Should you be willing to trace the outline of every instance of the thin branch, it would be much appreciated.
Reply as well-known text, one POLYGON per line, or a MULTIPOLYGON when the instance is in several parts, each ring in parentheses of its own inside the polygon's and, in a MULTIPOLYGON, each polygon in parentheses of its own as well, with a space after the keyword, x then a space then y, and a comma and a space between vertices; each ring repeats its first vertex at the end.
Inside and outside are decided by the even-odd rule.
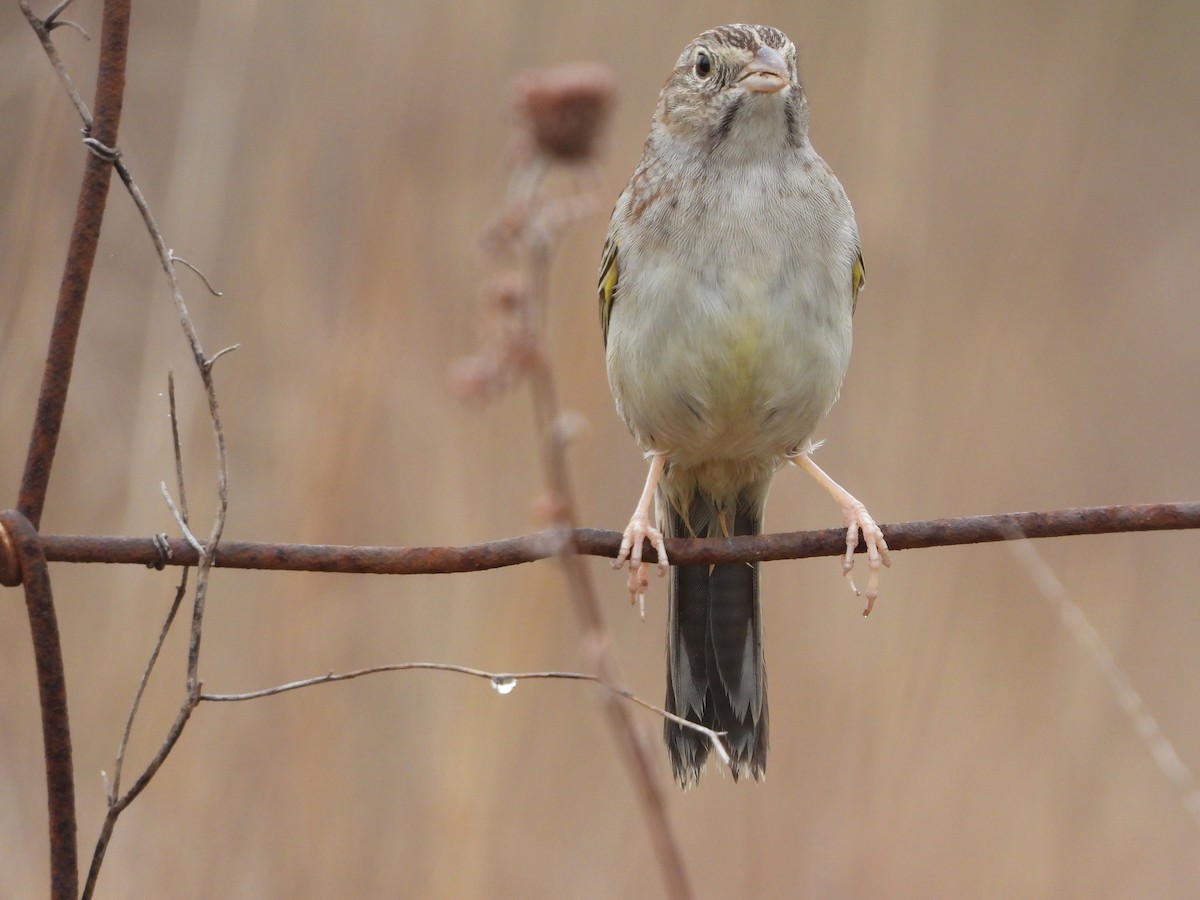
POLYGON ((91 40, 90 34, 78 23, 72 20, 61 19, 50 23, 47 19, 47 30, 53 30, 59 27, 69 27, 77 32, 87 41, 91 40))
POLYGON ((86 129, 90 129, 93 123, 93 118, 89 108, 76 87, 54 45, 50 33, 54 18, 66 7, 70 0, 59 4, 44 20, 38 18, 33 12, 28 0, 18 0, 19 6, 41 43, 49 61, 57 74, 84 124, 86 129))
MULTIPOLYGON (((186 593, 190 568, 184 567, 173 599, 153 649, 144 669, 133 699, 118 748, 112 781, 108 788, 108 802, 110 809, 118 803, 124 761, 134 722, 146 687, 177 614, 186 593)), ((189 536, 184 470, 175 397, 173 373, 168 372, 168 401, 177 484, 180 500, 178 509, 171 505, 185 531, 189 536)), ((171 503, 169 493, 166 498, 171 503)))
POLYGON ((150 762, 125 795, 110 803, 97 840, 84 889, 81 898, 87 900, 93 896, 99 872, 117 820, 126 807, 142 792, 161 767, 181 736, 184 728, 198 702, 195 694, 189 693, 183 702, 162 744, 150 762))
POLYGON ((240 348, 241 343, 228 346, 219 351, 211 357, 206 360, 206 367, 211 369, 219 359, 223 356, 240 348))
POLYGON ((173 371, 168 371, 168 408, 171 431, 172 443, 176 477, 176 486, 179 496, 179 511, 181 520, 186 527, 190 524, 180 434, 175 395, 175 385, 173 371))
POLYGON ((414 670, 427 670, 451 672, 489 680, 496 686, 502 686, 506 683, 524 680, 547 679, 597 681, 596 676, 586 673, 553 671, 514 673, 496 673, 456 664, 424 662, 408 662, 374 666, 342 673, 330 672, 323 675, 249 692, 228 694, 202 693, 199 698, 203 702, 239 702, 259 699, 313 686, 340 682, 380 673, 414 670))
MULTIPOLYGON (((144 669, 129 712, 118 749, 112 782, 107 787, 107 810, 93 853, 82 897, 87 900, 93 896, 100 870, 118 818, 123 811, 141 792, 160 768, 182 734, 183 729, 198 703, 199 683, 193 688, 190 668, 187 694, 160 748, 127 793, 120 795, 120 784, 125 756, 133 726, 146 687, 185 596, 190 569, 185 567, 158 638, 144 669)), ((179 509, 174 506, 164 484, 163 491, 184 532, 194 542, 188 524, 184 470, 175 399, 173 373, 168 373, 168 398, 177 485, 181 497, 179 509)), ((171 556, 169 547, 164 559, 160 543, 159 566, 163 565, 171 556)), ((202 561, 208 557, 203 547, 197 547, 202 561)))
POLYGON ((183 298, 170 253, 149 207, 123 161, 118 158, 114 164, 141 214, 158 252, 160 262, 166 274, 179 319, 201 378, 207 399, 216 448, 217 470, 217 504, 208 541, 201 545, 163 487, 169 505, 189 541, 186 546, 199 557, 188 646, 185 697, 176 716, 156 754, 126 794, 110 803, 95 849, 83 895, 84 900, 91 897, 117 818, 141 792, 161 767, 179 739, 198 702, 201 684, 198 673, 205 603, 213 559, 223 531, 228 503, 228 475, 226 446, 212 374, 212 361, 205 354, 183 298))
POLYGON ((179 526, 189 546, 203 559, 207 554, 205 546, 199 542, 190 529, 182 512, 176 505, 165 482, 160 482, 160 490, 176 522, 179 526))
MULTIPOLYGON (((587 528, 555 529, 485 543, 454 547, 398 547, 223 541, 213 565, 219 568, 394 575, 437 574, 476 572, 528 563, 561 555, 563 545, 576 554, 614 558, 622 536, 617 532, 587 528)), ((898 551, 1010 540, 1014 526, 1029 538, 1040 538, 1191 529, 1200 528, 1200 501, 1080 508, 919 521, 881 526, 892 551, 898 551)), ((845 551, 845 530, 836 529, 726 538, 666 539, 666 544, 672 563, 690 565, 839 556, 845 551)), ((162 553, 154 539, 119 536, 39 535, 48 561, 55 562, 153 565, 162 562, 162 553)), ((200 554, 184 539, 169 540, 169 565, 197 565, 200 554)), ((647 543, 643 557, 652 562, 657 558, 647 543)))
POLYGON ((571 680, 595 683, 622 698, 638 705, 659 716, 696 731, 708 738, 716 752, 727 762, 727 753, 721 741, 722 733, 682 718, 638 697, 631 692, 603 684, 595 674, 559 671, 524 672, 518 673, 492 672, 455 664, 420 662, 409 662, 374 666, 343 673, 332 673, 292 682, 254 691, 229 694, 201 693, 198 699, 203 702, 239 702, 259 699, 309 687, 345 681, 380 673, 414 670, 429 670, 451 672, 489 680, 498 691, 506 694, 518 681, 533 680, 571 680))
MULTIPOLYGON (((187 307, 174 268, 174 260, 149 206, 123 160, 118 159, 114 165, 141 215, 154 244, 161 265, 167 277, 179 320, 201 378, 208 403, 216 453, 218 502, 211 531, 206 545, 206 556, 212 558, 223 532, 228 502, 228 464, 225 439, 212 372, 213 364, 219 356, 233 348, 228 348, 210 359, 205 353, 187 307)), ((207 567, 202 566, 202 572, 198 573, 194 611, 194 623, 197 628, 202 620, 207 581, 207 567)), ((198 660, 199 634, 194 641, 193 664, 198 660)), ((194 670, 189 677, 194 680, 194 670)))
POLYGON ((193 614, 189 642, 187 672, 187 690, 190 697, 198 692, 198 670, 203 621, 210 570, 224 527, 228 504, 228 464, 226 444, 213 376, 213 365, 217 357, 209 358, 205 353, 187 307, 175 272, 173 258, 147 202, 123 161, 118 159, 114 164, 142 217, 156 249, 160 263, 167 277, 179 320, 201 378, 208 405, 215 446, 217 477, 217 502, 212 527, 199 561, 193 605, 193 614))
POLYGON ((220 297, 224 294, 215 288, 211 283, 203 271, 187 260, 176 255, 172 249, 168 251, 169 256, 172 261, 181 263, 200 278, 210 293, 215 297, 220 297))
MULTIPOLYGON (((125 757, 134 722, 146 687, 186 593, 190 569, 185 567, 155 645, 144 669, 129 712, 118 749, 112 782, 106 789, 108 807, 93 853, 82 897, 86 900, 93 895, 100 870, 117 820, 122 812, 140 793, 165 761, 198 703, 199 683, 192 689, 191 672, 189 668, 189 690, 165 739, 155 756, 125 795, 120 794, 120 785, 125 757)), ((168 373, 168 398, 177 485, 181 504, 176 508, 164 483, 162 489, 172 510, 185 534, 202 559, 206 558, 205 548, 197 544, 189 529, 183 461, 175 397, 173 373, 168 373)), ((160 551, 159 565, 166 564, 160 551)), ((168 547, 166 559, 171 555, 168 547)))
POLYGON ((648 702, 638 697, 628 690, 610 686, 606 686, 609 691, 618 696, 642 707, 669 721, 702 734, 709 740, 711 747, 723 765, 728 766, 732 763, 723 739, 727 733, 715 731, 697 723, 683 718, 662 708, 648 702))
POLYGON ((112 781, 109 786, 108 801, 110 808, 116 804, 120 795, 120 784, 124 760, 136 716, 143 696, 150 677, 186 592, 190 569, 184 567, 171 604, 151 654, 141 676, 126 722, 118 748, 112 781))
MULTIPOLYGON (((162 766, 178 741, 198 702, 201 684, 198 673, 205 604, 213 559, 223 531, 228 503, 228 469, 226 445, 212 373, 214 359, 206 356, 185 303, 170 254, 150 208, 124 162, 118 158, 113 164, 134 201, 150 234, 167 277, 179 320, 192 353, 207 397, 215 444, 217 468, 217 504, 208 541, 202 545, 192 533, 180 510, 175 507, 163 484, 164 494, 188 541, 186 545, 198 558, 198 563, 188 644, 185 697, 175 718, 157 752, 125 795, 111 801, 97 841, 82 899, 88 900, 93 894, 100 869, 118 817, 141 792, 162 766)), ((174 608, 163 628, 169 628, 174 616, 174 608)))
POLYGON ((57 20, 59 16, 74 0, 61 0, 61 2, 47 15, 43 21, 46 28, 51 30, 60 24, 57 20))

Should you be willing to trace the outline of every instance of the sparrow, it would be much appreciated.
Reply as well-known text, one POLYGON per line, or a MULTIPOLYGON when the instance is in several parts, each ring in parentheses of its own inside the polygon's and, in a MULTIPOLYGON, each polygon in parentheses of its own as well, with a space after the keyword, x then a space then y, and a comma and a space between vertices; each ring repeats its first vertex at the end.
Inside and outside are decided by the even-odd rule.
MULTIPOLYGON (((847 550, 841 566, 848 580, 860 531, 868 551, 867 611, 877 595, 880 565, 891 565, 883 533, 862 504, 812 462, 813 434, 839 394, 852 351, 852 317, 866 276, 853 209, 841 184, 809 142, 809 109, 793 42, 775 27, 735 24, 707 30, 684 48, 663 88, 641 160, 615 205, 602 254, 598 291, 609 384, 619 413, 649 460, 649 476, 623 538, 616 565, 630 564, 630 596, 643 605, 649 568, 642 560, 643 540, 651 542, 663 573, 669 569, 664 538, 759 535, 767 493, 777 469, 790 461, 809 471, 840 503, 847 532, 847 550)), ((765 776, 769 722, 757 563, 670 566, 666 708, 670 714, 724 734, 733 778, 765 776)), ((675 779, 684 789, 697 783, 711 746, 705 734, 667 718, 663 731, 675 779)))

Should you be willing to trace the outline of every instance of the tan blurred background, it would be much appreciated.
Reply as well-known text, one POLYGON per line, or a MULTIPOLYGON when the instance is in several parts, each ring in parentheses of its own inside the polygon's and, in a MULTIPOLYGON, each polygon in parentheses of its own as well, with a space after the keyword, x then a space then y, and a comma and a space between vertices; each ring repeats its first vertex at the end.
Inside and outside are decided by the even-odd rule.
MULTIPOLYGON (((521 69, 583 58, 613 65, 621 94, 603 167, 613 199, 638 158, 660 84, 681 47, 703 28, 738 19, 782 26, 798 44, 812 108, 812 136, 855 202, 868 266, 849 381, 822 432, 821 463, 886 522, 1061 506, 1196 499, 1200 307, 1200 5, 1193 2, 1004 4, 943 2, 263 3, 136 4, 121 145, 174 250, 202 267, 226 295, 214 300, 184 274, 197 325, 209 351, 242 343, 216 370, 232 460, 228 538, 407 545, 472 543, 530 531, 540 485, 528 397, 520 391, 477 413, 449 396, 447 369, 475 346, 480 286, 489 268, 477 238, 503 195, 509 128, 505 84, 521 69)), ((1200 829, 1115 702, 1102 674, 1069 634, 1006 546, 898 553, 874 615, 865 621, 831 559, 767 565, 763 586, 773 722, 769 780, 738 786, 711 769, 696 792, 669 791, 672 816, 701 897, 1193 897, 1200 888, 1200 829)), ((159 777, 121 819, 102 874, 99 897, 655 897, 662 888, 633 795, 590 690, 566 683, 527 683, 502 699, 483 682, 436 672, 388 675, 244 704, 201 707, 159 777)), ((218 571, 213 577, 201 669, 207 689, 233 692, 370 664, 426 659, 503 670, 581 667, 575 623, 553 562, 476 575, 396 578, 218 571)), ((46 531, 141 535, 175 530, 157 485, 173 478, 164 384, 177 371, 194 516, 211 514, 212 454, 203 399, 147 236, 119 185, 110 200, 44 524, 46 531)), ((14 2, 0 5, 0 486, 14 503, 83 157, 76 118, 14 2)), ((1131 678, 1186 764, 1200 769, 1200 535, 1185 533, 1062 539, 1037 545, 1131 678)), ((176 577, 130 566, 53 567, 66 658, 85 865, 103 813, 101 771, 110 769, 126 710, 176 577)), ((645 470, 607 395, 592 285, 607 214, 572 233, 555 265, 551 339, 565 403, 591 424, 570 455, 585 523, 615 529, 627 521, 645 470)), ((0 897, 44 896, 48 884, 40 736, 27 624, 19 592, 5 591, 0 609, 0 897)), ((655 583, 645 624, 628 608, 620 577, 593 559, 628 686, 657 703, 663 692, 664 582, 655 583)), ((773 531, 835 526, 839 512, 806 477, 782 473, 767 513, 773 531)), ((130 766, 148 759, 182 697, 183 640, 176 636, 138 726, 130 766)), ((65 28, 54 36, 90 99, 96 48, 65 28)), ((79 2, 70 14, 98 36, 98 4, 79 2)))

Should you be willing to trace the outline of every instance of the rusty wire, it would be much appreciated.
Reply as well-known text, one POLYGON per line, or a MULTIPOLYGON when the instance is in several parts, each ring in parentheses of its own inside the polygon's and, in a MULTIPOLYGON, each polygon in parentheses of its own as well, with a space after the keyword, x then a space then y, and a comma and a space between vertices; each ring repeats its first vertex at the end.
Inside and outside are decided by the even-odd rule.
MULTIPOLYGON (((393 547, 222 541, 213 564, 221 568, 399 575, 465 573, 517 565, 560 555, 565 542, 575 554, 614 558, 620 542, 619 533, 589 528, 563 532, 551 530, 486 543, 454 547, 393 547)), ((889 547, 897 551, 1010 540, 1016 533, 1028 538, 1040 538, 1200 528, 1200 501, 1155 504, 1106 506, 964 517, 882 525, 889 547)), ((728 538, 667 539, 667 545, 673 564, 700 564, 793 559, 840 555, 846 549, 844 528, 728 538)), ((40 539, 48 562, 195 566, 199 554, 186 540, 118 536, 42 535, 40 539)), ((655 562, 654 550, 646 545, 645 558, 655 562)))

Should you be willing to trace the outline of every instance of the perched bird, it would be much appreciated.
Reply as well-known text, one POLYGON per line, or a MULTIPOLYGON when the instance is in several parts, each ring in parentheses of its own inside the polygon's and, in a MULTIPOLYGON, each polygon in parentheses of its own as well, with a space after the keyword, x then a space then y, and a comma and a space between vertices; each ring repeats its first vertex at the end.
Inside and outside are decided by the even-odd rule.
MULTIPOLYGON (((811 472, 843 507, 848 543, 842 568, 848 579, 860 530, 869 552, 868 611, 877 593, 879 566, 890 564, 886 541, 865 507, 811 462, 812 434, 839 394, 851 352, 852 315, 865 277, 855 216, 842 186, 808 141, 809 112, 792 41, 776 28, 736 24, 705 31, 684 49, 663 88, 642 158, 615 206, 602 257, 598 291, 609 381, 617 409, 651 462, 647 482, 625 534, 616 566, 629 559, 631 596, 642 604, 648 581, 641 545, 649 538, 663 572, 669 567, 663 538, 760 534, 766 496, 775 471, 788 460, 811 472)), ((768 712, 756 563, 675 566, 670 575, 666 707, 670 713, 726 734, 733 776, 764 777, 768 742, 768 712)), ((667 720, 665 737, 676 780, 685 788, 696 783, 711 746, 703 733, 667 720)))

